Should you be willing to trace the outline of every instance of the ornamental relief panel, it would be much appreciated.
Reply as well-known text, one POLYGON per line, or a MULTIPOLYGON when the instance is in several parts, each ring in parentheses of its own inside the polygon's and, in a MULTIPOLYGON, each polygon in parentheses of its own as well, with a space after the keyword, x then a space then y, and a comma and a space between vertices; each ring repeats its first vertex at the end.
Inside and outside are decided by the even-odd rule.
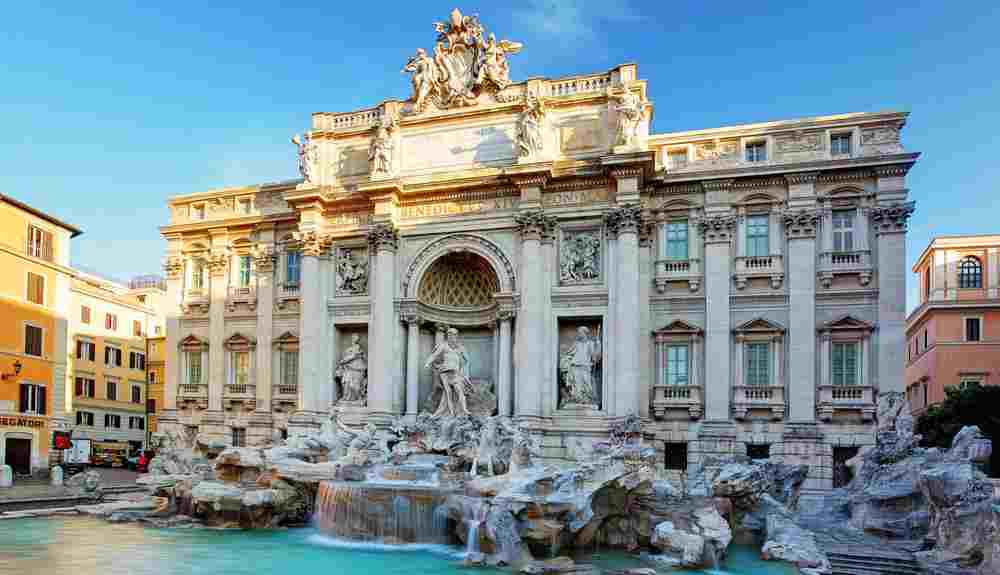
POLYGON ((364 295, 368 293, 369 264, 369 254, 367 248, 359 247, 341 247, 336 252, 335 268, 336 272, 336 295, 364 295))
POLYGON ((563 285, 590 284, 600 282, 602 265, 602 240, 600 230, 593 229, 584 231, 564 232, 559 247, 559 282, 563 285))

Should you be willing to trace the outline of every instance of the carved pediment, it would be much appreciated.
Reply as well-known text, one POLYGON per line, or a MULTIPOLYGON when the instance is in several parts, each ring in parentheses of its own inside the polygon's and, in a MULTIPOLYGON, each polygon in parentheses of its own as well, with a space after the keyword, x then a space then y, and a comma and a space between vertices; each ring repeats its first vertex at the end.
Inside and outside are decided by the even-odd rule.
POLYGON ((298 348, 299 343, 299 339, 293 332, 287 331, 273 340, 273 345, 283 350, 293 350, 298 348))
POLYGON ((818 330, 822 332, 847 331, 864 331, 869 332, 873 330, 875 326, 869 322, 847 315, 845 315, 839 318, 823 324, 818 330))
POLYGON ((238 351, 250 349, 256 346, 256 340, 247 337, 237 332, 236 332, 224 341, 224 345, 229 349, 238 351))
POLYGON ((192 334, 189 335, 179 342, 179 346, 181 350, 188 351, 203 350, 208 348, 208 344, 207 341, 203 340, 192 334))
POLYGON ((682 320, 675 320, 660 329, 653 331, 654 335, 702 335, 704 330, 682 320))
POLYGON ((756 318, 737 327, 734 331, 738 333, 746 334, 751 333, 785 333, 785 328, 779 324, 763 318, 756 318))

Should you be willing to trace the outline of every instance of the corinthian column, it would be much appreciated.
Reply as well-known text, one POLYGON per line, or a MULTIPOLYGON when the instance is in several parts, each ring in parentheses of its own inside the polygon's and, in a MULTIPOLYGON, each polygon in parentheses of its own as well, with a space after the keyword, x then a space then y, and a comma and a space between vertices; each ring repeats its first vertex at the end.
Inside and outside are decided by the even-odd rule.
POLYGON ((616 286, 615 304, 611 320, 615 324, 613 330, 615 338, 612 348, 615 355, 614 394, 614 405, 608 407, 613 416, 622 416, 640 413, 641 386, 646 383, 641 380, 640 363, 640 282, 638 234, 643 218, 640 204, 627 204, 612 209, 604 215, 606 228, 617 240, 617 267, 614 279, 616 286))
POLYGON ((904 392, 903 370, 906 344, 905 333, 905 309, 906 253, 905 238, 908 220, 914 209, 913 201, 879 205, 871 209, 870 214, 877 238, 878 260, 878 305, 877 364, 878 386, 880 392, 904 392))
POLYGON ((784 220, 786 235, 788 239, 788 249, 786 269, 789 293, 788 362, 788 400, 790 420, 796 422, 814 422, 816 417, 816 356, 816 316, 815 312, 816 270, 816 234, 821 212, 813 208, 786 213, 784 220))
MULTIPOLYGON (((299 235, 298 239, 301 244, 302 260, 300 290, 300 324, 298 409, 289 423, 290 431, 307 430, 318 426, 320 413, 328 407, 320 403, 320 388, 326 383, 320 358, 326 346, 323 336, 323 326, 326 316, 325 302, 323 297, 320 258, 325 247, 323 238, 314 231, 308 231, 299 235)), ((260 329, 272 329, 269 325, 260 329)))
POLYGON ((541 416, 543 370, 553 366, 545 366, 544 332, 545 328, 544 307, 544 272, 540 246, 542 236, 550 232, 554 224, 554 218, 547 216, 539 209, 517 213, 514 218, 518 225, 522 243, 521 254, 522 272, 520 310, 518 321, 518 335, 516 412, 517 416, 541 416))
POLYGON ((398 233, 392 223, 380 223, 372 226, 368 234, 368 239, 371 251, 375 254, 375 270, 372 280, 371 310, 369 329, 368 407, 371 414, 387 418, 394 415, 393 402, 394 392, 393 380, 394 366, 397 359, 393 356, 394 342, 397 326, 394 316, 395 256, 398 243, 398 233))
POLYGON ((706 300, 705 359, 705 387, 706 421, 728 421, 730 414, 730 364, 731 320, 730 315, 731 247, 737 219, 730 213, 703 217, 698 223, 699 231, 703 239, 705 254, 704 276, 706 300))

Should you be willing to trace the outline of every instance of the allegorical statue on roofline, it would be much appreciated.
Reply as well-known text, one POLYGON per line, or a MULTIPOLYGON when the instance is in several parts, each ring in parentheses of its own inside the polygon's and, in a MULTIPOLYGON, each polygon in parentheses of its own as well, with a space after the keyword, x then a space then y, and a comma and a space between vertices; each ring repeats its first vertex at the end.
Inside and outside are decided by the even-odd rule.
POLYGON ((403 71, 411 74, 412 90, 410 101, 412 105, 411 113, 423 112, 429 103, 440 109, 475 105, 480 94, 485 92, 495 94, 509 85, 509 68, 506 55, 518 53, 523 44, 506 40, 498 41, 493 33, 487 35, 477 16, 465 16, 457 9, 453 9, 447 22, 437 22, 433 25, 438 33, 432 57, 421 47, 405 65, 403 71))

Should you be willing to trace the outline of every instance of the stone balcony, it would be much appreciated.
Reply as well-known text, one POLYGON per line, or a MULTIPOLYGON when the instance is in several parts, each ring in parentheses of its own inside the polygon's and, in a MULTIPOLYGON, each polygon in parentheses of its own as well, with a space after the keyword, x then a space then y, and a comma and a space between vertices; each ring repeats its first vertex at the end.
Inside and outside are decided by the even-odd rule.
POLYGON ((203 313, 207 312, 210 302, 210 296, 208 289, 199 288, 185 290, 183 301, 183 308, 186 312, 193 311, 200 311, 203 313))
POLYGON ((237 305, 242 304, 247 305, 252 310, 256 309, 257 297, 256 289, 252 286, 245 286, 243 287, 230 287, 228 291, 227 300, 227 308, 231 311, 235 309, 237 305))
POLYGON ((686 260, 657 260, 655 263, 655 283, 657 290, 661 293, 665 292, 668 283, 673 282, 688 282, 691 291, 698 291, 702 278, 702 272, 700 259, 688 259, 686 260))
POLYGON ((858 251, 836 252, 824 252, 820 254, 818 274, 823 287, 830 287, 836 275, 857 275, 861 285, 868 285, 872 276, 871 254, 867 249, 858 251))
POLYGON ((223 405, 225 410, 232 410, 241 408, 247 411, 252 411, 256 406, 256 386, 251 384, 238 383, 225 385, 223 391, 223 405))
POLYGON ((704 411, 703 400, 703 393, 700 386, 662 385, 654 386, 653 412, 655 419, 664 419, 669 410, 686 410, 691 420, 700 419, 704 411))
POLYGON ((777 420, 783 419, 786 411, 786 403, 784 390, 783 386, 734 386, 734 404, 735 418, 740 420, 751 419, 765 412, 770 419, 777 420))
POLYGON ((288 282, 278 284, 275 293, 275 303, 279 309, 285 309, 289 304, 298 302, 300 297, 300 283, 286 283, 288 282))
POLYGON ((765 278, 770 280, 771 287, 775 289, 780 288, 785 274, 783 263, 783 257, 779 255, 768 255, 766 256, 748 256, 735 258, 735 271, 734 275, 737 289, 741 290, 746 288, 750 279, 755 278, 765 278))
POLYGON ((295 385, 279 384, 272 387, 272 405, 276 411, 285 411, 292 412, 296 408, 298 401, 298 387, 295 385))
POLYGON ((199 409, 207 409, 208 403, 208 388, 207 384, 179 384, 177 391, 177 404, 180 409, 192 408, 199 409))
POLYGON ((870 386, 840 386, 828 385, 820 387, 819 402, 817 409, 819 419, 826 422, 832 421, 835 415, 840 412, 860 412, 864 422, 874 421, 875 409, 874 388, 870 386))

